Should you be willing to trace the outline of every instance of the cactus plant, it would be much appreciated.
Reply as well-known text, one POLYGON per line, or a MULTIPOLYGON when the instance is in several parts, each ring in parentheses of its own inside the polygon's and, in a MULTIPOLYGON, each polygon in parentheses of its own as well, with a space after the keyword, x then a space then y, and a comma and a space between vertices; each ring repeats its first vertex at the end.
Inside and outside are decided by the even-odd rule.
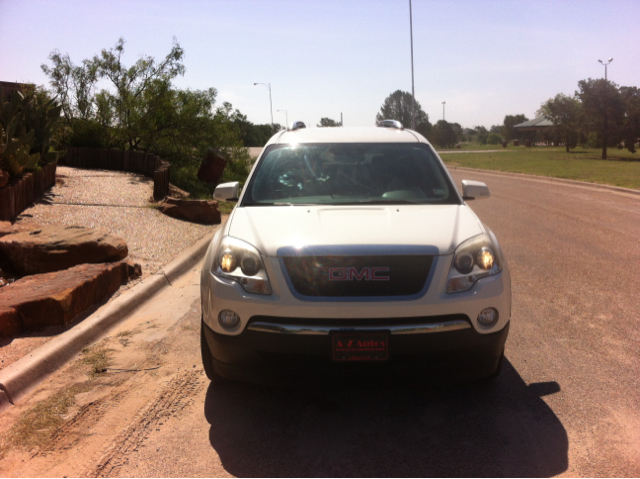
POLYGON ((7 102, 0 92, 0 169, 7 171, 13 176, 19 175, 26 170, 37 170, 40 163, 44 164, 56 161, 65 152, 51 151, 52 136, 58 126, 61 109, 53 100, 45 100, 32 92, 26 96, 15 90, 7 102))
POLYGON ((0 144, 0 169, 7 171, 13 176, 19 175, 25 170, 33 170, 38 168, 38 164, 40 157, 39 153, 32 154, 30 153, 34 139, 34 134, 33 130, 27 133, 25 128, 18 136, 14 136, 15 128, 15 122, 11 122, 6 132, 2 128, 0 144))

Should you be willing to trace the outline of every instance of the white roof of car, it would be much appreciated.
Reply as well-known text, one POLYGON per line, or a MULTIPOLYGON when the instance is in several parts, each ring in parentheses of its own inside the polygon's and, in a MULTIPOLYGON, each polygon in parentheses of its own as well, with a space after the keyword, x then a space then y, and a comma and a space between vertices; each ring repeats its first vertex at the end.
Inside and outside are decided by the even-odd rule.
POLYGON ((421 135, 411 130, 379 127, 323 127, 321 128, 304 128, 291 131, 288 130, 277 134, 272 137, 267 144, 324 143, 428 143, 426 139, 421 135))

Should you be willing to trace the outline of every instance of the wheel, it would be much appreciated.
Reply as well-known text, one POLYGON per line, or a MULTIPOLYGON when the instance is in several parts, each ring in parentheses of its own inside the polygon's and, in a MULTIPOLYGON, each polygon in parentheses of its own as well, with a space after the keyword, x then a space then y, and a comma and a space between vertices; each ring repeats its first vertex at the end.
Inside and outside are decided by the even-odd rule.
POLYGON ((205 328, 204 321, 201 321, 201 353, 204 370, 207 377, 210 381, 217 383, 222 383, 226 380, 216 372, 213 366, 213 357, 209 348, 205 335, 205 328))
POLYGON ((494 381, 499 375, 501 371, 504 360, 504 348, 499 358, 497 366, 495 371, 485 379, 485 381, 490 382, 494 381))

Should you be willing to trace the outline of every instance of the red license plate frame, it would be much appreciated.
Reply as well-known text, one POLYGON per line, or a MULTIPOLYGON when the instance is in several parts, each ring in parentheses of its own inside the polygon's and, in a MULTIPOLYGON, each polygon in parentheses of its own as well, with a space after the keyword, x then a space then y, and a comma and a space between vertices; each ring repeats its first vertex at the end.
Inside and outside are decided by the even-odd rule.
POLYGON ((389 331, 335 331, 331 333, 331 356, 334 362, 372 362, 387 361, 389 358, 389 331))

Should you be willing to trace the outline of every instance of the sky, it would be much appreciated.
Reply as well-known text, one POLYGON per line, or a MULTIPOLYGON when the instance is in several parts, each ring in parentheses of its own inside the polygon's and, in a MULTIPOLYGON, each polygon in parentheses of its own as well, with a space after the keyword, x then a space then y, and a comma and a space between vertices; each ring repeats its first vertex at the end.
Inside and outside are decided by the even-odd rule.
MULTIPOLYGON (((178 88, 203 89, 214 87, 218 92, 217 103, 229 102, 256 124, 270 123, 269 90, 253 83, 271 83, 274 123, 301 120, 309 126, 317 124, 323 116, 338 120, 343 116, 345 126, 372 126, 385 98, 395 90, 411 91, 411 72, 409 0, 232 0, 206 1, 0 0, 0 80, 49 84, 39 65, 50 64, 49 55, 54 49, 69 54, 75 64, 114 46, 120 36, 125 40, 124 64, 131 65, 143 54, 160 59, 169 54, 174 36, 185 51, 185 75, 174 80, 178 88)), ((572 1, 412 0, 415 96, 432 123, 444 117, 465 127, 500 125, 506 115, 524 114, 531 119, 543 102, 559 93, 573 95, 580 79, 604 77, 604 68, 597 59, 615 58, 608 68, 608 79, 622 86, 640 86, 640 0, 572 1)))

